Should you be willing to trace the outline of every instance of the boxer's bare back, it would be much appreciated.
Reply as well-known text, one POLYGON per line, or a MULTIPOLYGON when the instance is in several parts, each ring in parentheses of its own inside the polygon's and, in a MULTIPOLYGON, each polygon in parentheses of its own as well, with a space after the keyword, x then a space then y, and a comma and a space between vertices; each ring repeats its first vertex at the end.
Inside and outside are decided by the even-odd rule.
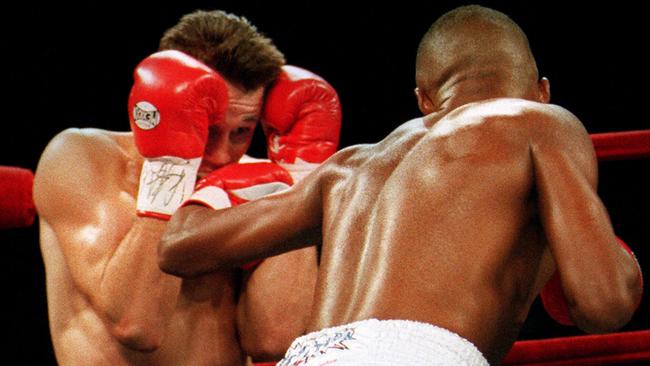
MULTIPOLYGON (((328 174, 338 175, 336 179, 326 179, 323 188, 323 232, 322 273, 316 299, 316 316, 311 330, 368 318, 416 320, 444 327, 470 340, 490 359, 503 354, 513 342, 535 296, 554 268, 541 233, 534 193, 533 159, 530 150, 538 131, 562 124, 564 128, 581 137, 579 148, 587 148, 588 141, 578 125, 566 126, 566 121, 548 122, 555 107, 519 100, 498 100, 478 105, 470 105, 454 112, 428 128, 435 116, 412 121, 376 145, 359 147, 343 153, 328 174)), ((585 169, 593 169, 593 162, 586 158, 578 163, 585 169)))

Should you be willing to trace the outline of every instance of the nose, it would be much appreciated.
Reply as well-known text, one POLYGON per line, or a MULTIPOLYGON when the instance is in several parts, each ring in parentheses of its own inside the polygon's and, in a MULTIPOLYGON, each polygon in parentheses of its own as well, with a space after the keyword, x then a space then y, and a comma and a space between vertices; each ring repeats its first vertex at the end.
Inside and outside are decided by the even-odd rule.
POLYGON ((227 141, 216 140, 218 141, 209 142, 206 147, 203 160, 205 165, 212 170, 216 169, 233 162, 232 154, 229 147, 227 141))

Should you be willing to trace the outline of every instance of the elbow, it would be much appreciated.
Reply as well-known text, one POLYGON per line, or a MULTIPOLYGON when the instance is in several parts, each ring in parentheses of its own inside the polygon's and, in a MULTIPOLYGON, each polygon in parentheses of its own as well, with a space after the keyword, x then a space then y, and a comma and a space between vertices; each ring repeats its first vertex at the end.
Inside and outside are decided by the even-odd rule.
POLYGON ((597 296, 593 296, 592 299, 579 301, 569 306, 572 319, 579 328, 588 333, 605 333, 617 331, 628 323, 632 317, 638 305, 638 298, 630 291, 612 291, 610 292, 602 292, 597 296))
POLYGON ((638 266, 627 265, 618 271, 608 273, 598 279, 594 275, 588 283, 574 283, 573 291, 566 294, 572 319, 579 328, 588 333, 604 333, 616 331, 626 325, 631 319, 640 304, 643 291, 643 280, 638 266))
POLYGON ((156 351, 161 346, 163 337, 163 333, 161 328, 144 324, 140 324, 136 322, 131 322, 123 321, 116 324, 112 324, 109 329, 112 336, 123 346, 132 350, 144 353, 148 353, 156 351))
POLYGON ((248 326, 241 323, 242 318, 239 318, 240 340, 243 351, 251 356, 255 362, 267 362, 276 361, 282 358, 294 340, 305 333, 306 314, 288 306, 284 308, 285 313, 275 312, 272 314, 268 313, 264 316, 248 320, 248 326), (302 314, 296 318, 295 314, 302 314))
POLYGON ((277 361, 283 358, 287 350, 297 335, 292 332, 286 331, 281 327, 277 327, 255 332, 250 334, 240 334, 240 340, 242 348, 246 354, 252 357, 255 362, 272 362, 277 361))

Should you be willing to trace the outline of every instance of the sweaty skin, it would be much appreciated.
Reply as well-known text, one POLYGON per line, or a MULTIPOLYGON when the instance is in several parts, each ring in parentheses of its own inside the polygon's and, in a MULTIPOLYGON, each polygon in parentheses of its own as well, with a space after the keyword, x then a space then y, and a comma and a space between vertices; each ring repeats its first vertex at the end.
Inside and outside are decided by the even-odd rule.
MULTIPOLYGON (((133 134, 91 129, 68 129, 55 137, 43 153, 36 173, 34 197, 40 217, 41 233, 41 248, 47 275, 47 295, 51 334, 57 360, 60 365, 243 365, 246 361, 244 353, 261 360, 277 359, 282 356, 291 341, 303 331, 313 296, 316 267, 315 247, 267 259, 250 274, 230 268, 190 279, 181 279, 162 273, 158 267, 157 244, 167 225, 166 221, 136 216, 136 198, 143 159, 134 145, 133 134), (296 296, 290 303, 284 299, 296 296)), ((248 93, 229 83, 229 109, 225 122, 212 128, 199 172, 199 178, 225 164, 238 161, 247 150, 261 112, 263 87, 248 93)))
POLYGON ((636 267, 629 256, 618 247, 605 210, 595 193, 596 162, 588 136, 575 117, 560 107, 514 99, 497 99, 461 107, 438 120, 435 114, 406 123, 378 144, 352 147, 337 153, 311 176, 290 191, 227 210, 212 212, 194 206, 180 209, 160 244, 161 268, 169 273, 191 277, 244 261, 300 247, 322 235, 321 261, 310 331, 370 318, 419 320, 447 328, 472 341, 491 363, 498 363, 514 341, 536 295, 555 268, 551 253, 561 269, 565 266, 571 280, 565 288, 582 326, 600 331, 621 327, 634 312, 636 267), (237 222, 253 212, 263 212, 263 223, 237 231, 237 222), (611 299, 603 299, 601 290, 611 294, 611 299))
POLYGON ((181 364, 218 365, 243 364, 244 358, 237 341, 235 322, 235 293, 236 279, 233 270, 217 272, 190 280, 181 280, 155 271, 157 267, 148 264, 156 260, 156 244, 167 222, 155 219, 135 218, 135 199, 142 160, 134 146, 131 134, 94 130, 67 130, 53 140, 40 163, 36 194, 41 220, 41 246, 47 273, 47 292, 51 334, 58 363, 62 365, 177 365, 181 364), (137 278, 148 278, 144 284, 137 278))
POLYGON ((416 320, 447 328, 474 343, 491 364, 498 364, 513 343, 535 297, 557 268, 573 322, 587 332, 614 331, 630 320, 640 295, 639 272, 634 260, 618 245, 606 210, 597 195, 597 161, 588 135, 577 117, 559 106, 548 104, 550 94, 548 80, 539 78, 525 36, 511 23, 480 10, 454 23, 445 23, 440 34, 434 34, 418 55, 416 96, 424 117, 404 123, 378 144, 353 146, 337 153, 304 180, 286 192, 215 213, 199 207, 182 207, 172 218, 158 249, 162 271, 188 278, 315 243, 321 243, 321 260, 309 331, 371 318, 416 320), (242 228, 241 222, 254 213, 261 220, 242 228))
MULTIPOLYGON (((414 121, 376 146, 357 149, 340 163, 346 173, 323 189, 323 241, 332 245, 323 251, 323 272, 317 297, 315 329, 367 318, 416 320, 433 324, 452 330, 474 343, 492 363, 501 358, 515 339, 531 303, 552 269, 539 221, 534 185, 534 159, 543 157, 533 156, 535 130, 541 130, 548 117, 541 106, 523 101, 499 100, 480 106, 469 107, 456 111, 429 129, 432 118, 414 121)), ((577 163, 582 169, 593 170, 588 154, 581 154, 577 163)), ((572 130, 579 138, 582 150, 590 142, 572 130)))

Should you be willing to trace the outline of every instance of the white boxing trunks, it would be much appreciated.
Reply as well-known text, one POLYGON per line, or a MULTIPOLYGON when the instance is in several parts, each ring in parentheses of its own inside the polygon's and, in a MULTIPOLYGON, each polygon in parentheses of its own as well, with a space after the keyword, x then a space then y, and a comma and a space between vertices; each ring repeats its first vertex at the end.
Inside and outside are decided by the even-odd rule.
POLYGON ((484 366, 489 364, 482 354, 471 342, 448 330, 430 324, 405 320, 385 320, 369 319, 310 333, 295 340, 277 366, 313 366, 336 365, 370 365, 385 366, 407 365, 411 366, 424 365, 484 366))

